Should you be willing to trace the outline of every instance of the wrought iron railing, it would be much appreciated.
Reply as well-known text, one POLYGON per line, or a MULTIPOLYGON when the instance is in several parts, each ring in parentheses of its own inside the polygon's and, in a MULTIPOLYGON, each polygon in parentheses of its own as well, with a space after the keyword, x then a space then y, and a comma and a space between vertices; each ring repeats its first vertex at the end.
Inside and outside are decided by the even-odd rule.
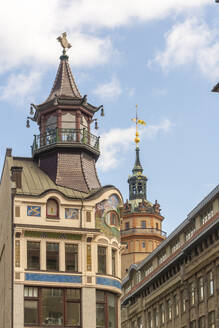
POLYGON ((159 229, 153 228, 147 228, 137 227, 135 228, 130 228, 122 230, 120 230, 120 231, 122 235, 126 235, 132 233, 140 233, 149 234, 147 233, 152 234, 158 234, 158 235, 166 237, 167 233, 159 229))
POLYGON ((32 152, 35 153, 36 151, 54 144, 83 144, 87 145, 96 150, 99 151, 99 137, 96 136, 88 132, 85 128, 81 129, 63 129, 57 128, 52 130, 51 130, 43 134, 37 135, 34 136, 34 141, 32 147, 32 152))

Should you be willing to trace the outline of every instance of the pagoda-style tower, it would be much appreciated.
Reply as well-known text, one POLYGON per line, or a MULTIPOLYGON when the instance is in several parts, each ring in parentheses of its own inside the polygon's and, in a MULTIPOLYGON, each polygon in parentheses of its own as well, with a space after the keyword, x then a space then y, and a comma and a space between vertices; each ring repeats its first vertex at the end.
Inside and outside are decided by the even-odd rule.
POLYGON ((122 212, 121 241, 127 245, 126 251, 122 254, 122 278, 126 275, 130 265, 141 261, 151 253, 165 238, 166 233, 162 231, 162 222, 164 217, 160 215, 160 206, 157 201, 153 204, 147 200, 147 192, 146 188, 147 178, 143 173, 143 169, 140 160, 139 154, 140 150, 138 145, 140 141, 138 129, 138 124, 146 125, 144 121, 138 119, 136 109, 136 118, 134 120, 136 124, 136 135, 135 139, 136 147, 136 157, 134 167, 132 171, 133 174, 128 178, 129 188, 129 198, 124 205, 122 212))
POLYGON ((93 119, 94 114, 100 109, 103 117, 103 106, 96 107, 88 103, 86 95, 82 97, 74 80, 68 61, 68 57, 64 47, 63 54, 60 58, 60 62, 55 80, 49 96, 41 105, 31 105, 31 113, 33 117, 28 117, 27 127, 29 124, 29 119, 36 121, 39 126, 40 134, 35 136, 32 148, 32 153, 34 160, 38 162, 38 166, 58 185, 75 189, 82 192, 88 192, 101 186, 96 173, 95 163, 99 156, 99 137, 97 137, 90 132, 91 128, 91 124, 94 120, 97 128, 97 119, 93 119))

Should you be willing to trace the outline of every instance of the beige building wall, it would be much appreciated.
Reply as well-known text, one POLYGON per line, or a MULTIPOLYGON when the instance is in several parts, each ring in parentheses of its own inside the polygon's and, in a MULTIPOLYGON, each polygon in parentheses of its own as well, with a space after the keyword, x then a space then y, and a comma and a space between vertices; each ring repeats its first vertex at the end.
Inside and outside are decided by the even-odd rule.
POLYGON ((0 188, 0 327, 5 328, 11 328, 11 321, 12 317, 11 312, 12 309, 11 304, 12 280, 12 264, 11 266, 12 258, 12 235, 11 231, 12 227, 12 215, 11 211, 12 207, 12 196, 11 194, 13 185, 10 179, 10 170, 8 161, 10 158, 9 156, 6 161, 4 166, 0 188))

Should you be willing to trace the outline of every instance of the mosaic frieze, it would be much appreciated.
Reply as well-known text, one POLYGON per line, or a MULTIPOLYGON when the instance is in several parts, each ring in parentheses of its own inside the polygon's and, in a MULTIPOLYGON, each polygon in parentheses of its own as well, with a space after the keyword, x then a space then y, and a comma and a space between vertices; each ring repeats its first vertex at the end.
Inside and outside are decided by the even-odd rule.
POLYGON ((41 215, 41 207, 39 206, 27 206, 27 216, 29 216, 40 217, 41 215))

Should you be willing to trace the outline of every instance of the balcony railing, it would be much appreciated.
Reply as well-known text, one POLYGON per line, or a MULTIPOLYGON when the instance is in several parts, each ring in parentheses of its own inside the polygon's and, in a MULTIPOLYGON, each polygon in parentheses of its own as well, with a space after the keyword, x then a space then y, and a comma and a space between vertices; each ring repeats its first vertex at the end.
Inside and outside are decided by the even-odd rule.
POLYGON ((81 129, 65 129, 55 128, 57 129, 50 130, 50 131, 43 134, 37 135, 34 136, 34 141, 32 147, 32 152, 34 153, 41 149, 46 148, 50 145, 59 144, 83 144, 88 146, 92 148, 97 151, 99 151, 99 137, 96 136, 88 132, 85 128, 81 129))
POLYGON ((156 234, 160 236, 166 237, 167 233, 159 229, 153 228, 144 228, 139 227, 135 228, 131 228, 125 229, 120 231, 122 236, 127 235, 135 233, 146 234, 156 234))

